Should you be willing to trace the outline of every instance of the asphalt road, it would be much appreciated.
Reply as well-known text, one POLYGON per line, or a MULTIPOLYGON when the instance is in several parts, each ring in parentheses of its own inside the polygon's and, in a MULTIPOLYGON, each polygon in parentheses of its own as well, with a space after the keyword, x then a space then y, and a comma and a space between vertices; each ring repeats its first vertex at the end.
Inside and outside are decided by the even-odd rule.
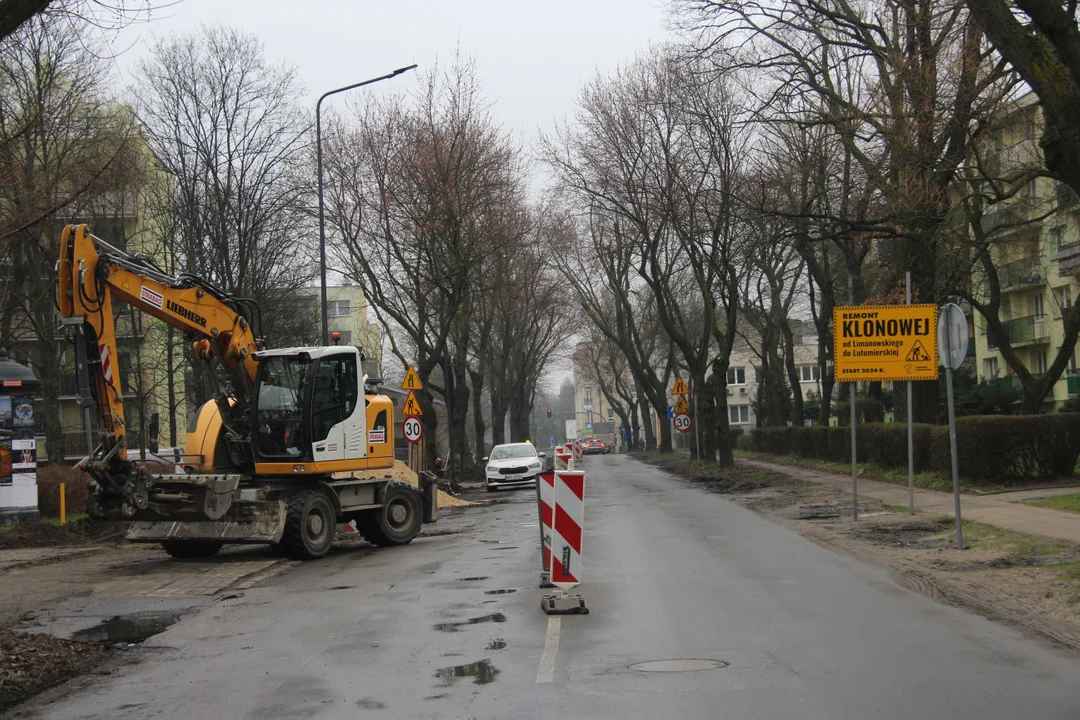
POLYGON ((1080 659, 987 619, 926 599, 893 583, 884 571, 823 549, 745 509, 622 456, 586 458, 585 594, 592 614, 551 621, 539 610, 537 518, 531 490, 508 493, 497 505, 449 516, 408 547, 345 552, 302 565, 236 597, 209 604, 145 643, 140 660, 19 715, 54 718, 613 718, 850 719, 1074 719, 1080 716, 1080 659), (630 667, 651 660, 718 660, 714 669, 679 672, 643 672, 630 667))

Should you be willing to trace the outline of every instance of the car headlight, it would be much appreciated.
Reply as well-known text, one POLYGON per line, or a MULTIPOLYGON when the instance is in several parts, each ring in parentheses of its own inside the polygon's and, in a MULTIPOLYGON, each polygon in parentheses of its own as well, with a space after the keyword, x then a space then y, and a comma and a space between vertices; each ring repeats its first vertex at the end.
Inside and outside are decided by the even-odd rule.
POLYGON ((538 469, 542 467, 542 464, 538 461, 529 465, 529 467, 534 469, 538 469))

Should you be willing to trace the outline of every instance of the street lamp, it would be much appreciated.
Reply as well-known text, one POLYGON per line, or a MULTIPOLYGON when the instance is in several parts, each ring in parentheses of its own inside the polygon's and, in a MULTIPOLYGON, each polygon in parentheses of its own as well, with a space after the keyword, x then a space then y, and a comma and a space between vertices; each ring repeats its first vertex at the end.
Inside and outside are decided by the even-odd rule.
POLYGON ((317 155, 317 179, 319 214, 321 284, 321 301, 322 305, 321 316, 322 345, 329 345, 328 317, 327 312, 327 275, 323 185, 321 135, 321 105, 324 100, 331 95, 395 77, 418 67, 414 64, 409 66, 397 69, 388 74, 329 91, 320 96, 317 102, 316 109, 317 155))

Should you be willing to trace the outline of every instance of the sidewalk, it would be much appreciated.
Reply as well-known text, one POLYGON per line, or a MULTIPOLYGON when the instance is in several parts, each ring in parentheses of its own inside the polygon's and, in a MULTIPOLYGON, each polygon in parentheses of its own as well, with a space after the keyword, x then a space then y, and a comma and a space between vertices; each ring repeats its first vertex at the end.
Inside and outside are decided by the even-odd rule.
MULTIPOLYGON (((961 494, 961 513, 964 518, 1024 533, 1065 540, 1080 545, 1080 514, 1027 505, 1014 500, 1027 499, 1036 493, 1018 491, 1011 502, 1008 495, 981 495, 961 494)), ((802 480, 834 486, 851 494, 851 475, 808 469, 795 466, 739 458, 739 463, 784 474, 802 480)), ((908 487, 859 477, 858 490, 860 498, 870 497, 890 505, 908 507, 908 487)), ((915 508, 930 516, 944 515, 953 516, 953 494, 915 488, 915 508)), ((1040 497, 1063 493, 1056 491, 1039 493, 1040 497)), ((1067 492, 1080 492, 1074 488, 1067 492)))

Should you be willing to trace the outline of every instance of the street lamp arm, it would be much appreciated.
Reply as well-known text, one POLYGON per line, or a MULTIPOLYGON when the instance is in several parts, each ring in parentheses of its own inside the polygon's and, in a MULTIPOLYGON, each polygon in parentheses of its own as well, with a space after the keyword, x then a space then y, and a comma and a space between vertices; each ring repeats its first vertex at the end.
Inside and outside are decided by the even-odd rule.
POLYGON ((417 63, 409 66, 397 69, 385 75, 356 83, 329 91, 320 96, 317 102, 317 120, 320 113, 321 105, 324 99, 332 95, 395 77, 408 71, 417 68, 417 63))
POLYGON ((317 161, 317 182, 319 225, 321 292, 321 319, 322 341, 323 346, 330 344, 328 325, 327 302, 328 304, 327 289, 326 242, 325 233, 322 160, 321 135, 321 103, 329 96, 395 77, 417 67, 417 63, 394 70, 390 73, 329 91, 320 96, 316 105, 316 139, 317 161))

